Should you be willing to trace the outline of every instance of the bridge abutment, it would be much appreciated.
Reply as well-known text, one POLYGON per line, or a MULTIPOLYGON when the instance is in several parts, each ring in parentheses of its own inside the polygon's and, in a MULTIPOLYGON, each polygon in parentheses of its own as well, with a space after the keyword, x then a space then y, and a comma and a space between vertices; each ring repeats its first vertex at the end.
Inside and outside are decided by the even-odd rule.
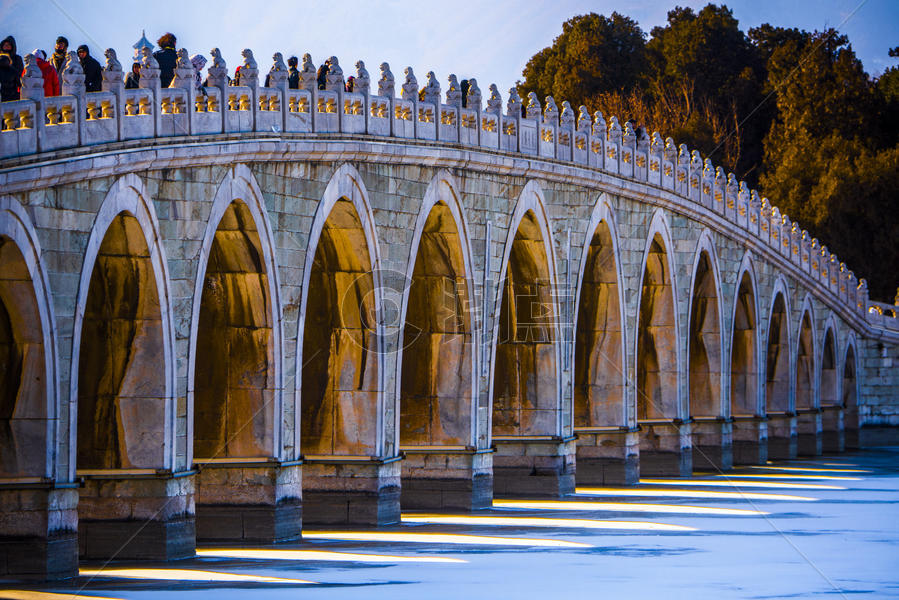
POLYGON ((797 418, 794 413, 768 413, 768 458, 776 460, 787 460, 796 458, 798 454, 798 441, 797 418))
POLYGON ((309 524, 346 525, 382 525, 400 522, 401 458, 380 460, 360 456, 357 461, 350 457, 335 457, 330 458, 308 458, 304 464, 304 481, 303 504, 304 522, 309 524))
POLYGON ((193 474, 157 473, 151 470, 111 470, 105 471, 79 472, 85 481, 79 495, 78 510, 79 517, 78 528, 79 553, 82 558, 104 560, 175 560, 194 556, 196 546, 195 503, 195 480, 193 474))
POLYGON ((444 448, 400 447, 405 456, 402 466, 402 486, 401 501, 403 509, 435 510, 440 509, 468 511, 491 508, 494 490, 493 455, 492 450, 480 451, 461 448, 457 450, 444 448))
POLYGON ((824 406, 822 409, 822 450, 826 453, 836 453, 845 451, 846 445, 844 423, 844 409, 840 406, 824 406))
POLYGON ((197 539, 204 541, 275 543, 300 539, 302 528, 302 465, 270 462, 223 460, 202 462, 197 477, 197 539))
POLYGON ((692 475, 693 469, 692 424, 687 422, 673 422, 669 420, 640 420, 639 425, 641 430, 640 441, 640 476, 661 476, 688 477, 692 475))
POLYGON ((604 430, 600 428, 576 428, 577 437, 576 478, 577 485, 584 486, 607 485, 632 485, 638 482, 640 474, 640 437, 638 431, 624 427, 609 427, 604 430))
POLYGON ((768 430, 766 417, 748 416, 735 416, 732 421, 733 465, 750 465, 765 464, 768 459, 768 430))
POLYGON ((693 470, 727 471, 733 469, 733 426, 731 421, 723 418, 694 418, 691 425, 692 431, 692 466, 693 470))
POLYGON ((797 454, 801 456, 816 456, 822 454, 823 445, 822 424, 822 410, 817 408, 811 409, 799 409, 796 416, 797 422, 797 454))
POLYGON ((58 489, 38 481, 30 482, 23 481, 16 484, 6 481, 0 490, 0 505, 3 509, 0 513, 0 577, 12 577, 42 580, 65 579, 78 575, 78 490, 73 486, 58 489))
POLYGON ((550 436, 510 436, 493 438, 498 452, 494 455, 494 495, 498 497, 520 497, 524 496, 559 497, 575 492, 575 470, 576 442, 574 438, 561 438, 550 436))

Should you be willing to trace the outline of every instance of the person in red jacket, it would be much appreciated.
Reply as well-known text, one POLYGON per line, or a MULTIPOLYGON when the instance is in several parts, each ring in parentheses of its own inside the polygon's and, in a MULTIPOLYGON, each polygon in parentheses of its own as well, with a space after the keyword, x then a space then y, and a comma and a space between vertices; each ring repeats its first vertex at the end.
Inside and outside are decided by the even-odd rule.
POLYGON ((43 50, 35 49, 31 52, 35 59, 37 64, 41 71, 43 79, 44 93, 45 97, 59 96, 61 93, 61 88, 58 75, 54 66, 46 60, 46 54, 43 50))

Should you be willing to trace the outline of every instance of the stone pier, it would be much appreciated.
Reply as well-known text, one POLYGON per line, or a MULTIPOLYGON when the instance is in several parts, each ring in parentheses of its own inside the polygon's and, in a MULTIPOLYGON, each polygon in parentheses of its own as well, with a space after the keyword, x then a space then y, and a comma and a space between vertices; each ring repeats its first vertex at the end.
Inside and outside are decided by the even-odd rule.
POLYGON ((640 472, 640 451, 639 430, 626 427, 608 427, 604 428, 575 428, 575 432, 578 437, 577 446, 576 483, 582 486, 611 485, 630 485, 638 483, 640 472))

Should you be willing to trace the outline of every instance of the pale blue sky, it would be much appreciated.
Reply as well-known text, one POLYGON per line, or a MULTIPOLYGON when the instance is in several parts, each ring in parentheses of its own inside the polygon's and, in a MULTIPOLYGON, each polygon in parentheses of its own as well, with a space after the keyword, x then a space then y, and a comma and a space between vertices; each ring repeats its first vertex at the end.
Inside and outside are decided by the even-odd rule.
MULTIPOLYGON (((388 61, 399 85, 404 67, 412 65, 422 86, 428 70, 434 70, 443 88, 450 72, 461 78, 475 76, 485 96, 489 83, 497 83, 504 99, 530 56, 547 45, 560 33, 563 20, 592 11, 607 15, 616 10, 637 20, 645 32, 665 23, 667 11, 676 4, 701 8, 707 2, 639 0, 613 2, 606 0, 558 0, 546 2, 494 0, 490 2, 450 1, 343 1, 326 3, 272 0, 255 1, 181 2, 131 0, 79 2, 60 0, 0 0, 0 35, 14 34, 22 55, 37 46, 51 53, 56 35, 66 35, 73 47, 86 42, 102 63, 102 49, 113 46, 126 69, 135 43, 144 28, 151 43, 168 30, 178 35, 178 46, 209 56, 210 47, 219 46, 231 72, 239 63, 241 48, 251 48, 263 73, 270 67, 272 52, 281 51, 285 57, 310 52, 316 65, 332 54, 338 57, 346 75, 353 74, 355 61, 363 58, 374 82, 378 77, 378 64, 388 61)), ((814 30, 833 26, 846 33, 869 73, 878 74, 899 61, 886 55, 889 47, 899 46, 899 0, 738 0, 725 3, 733 10, 743 30, 764 23, 814 30)))

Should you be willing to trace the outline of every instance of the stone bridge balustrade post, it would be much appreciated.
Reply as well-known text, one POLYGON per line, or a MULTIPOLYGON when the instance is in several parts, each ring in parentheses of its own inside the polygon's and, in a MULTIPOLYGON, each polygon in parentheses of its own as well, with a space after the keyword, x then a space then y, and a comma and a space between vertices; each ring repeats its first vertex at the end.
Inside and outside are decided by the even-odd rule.
MULTIPOLYGON (((241 66, 237 86, 249 88, 249 109, 250 121, 248 125, 249 131, 257 131, 257 114, 259 98, 259 73, 258 66, 251 49, 245 48, 241 53, 244 60, 241 66)), ((243 126, 239 128, 243 131, 243 126)))
POLYGON ((221 127, 220 131, 224 132, 226 127, 227 95, 228 82, 227 67, 226 63, 222 57, 219 48, 211 48, 210 54, 212 63, 207 69, 207 79, 208 87, 217 88, 220 92, 220 96, 221 102, 219 108, 221 119, 221 127))
POLYGON ((21 100, 30 100, 34 102, 32 123, 27 123, 28 119, 20 111, 18 128, 14 135, 19 134, 18 145, 21 151, 27 146, 32 146, 35 151, 40 151, 40 142, 45 124, 45 117, 46 111, 44 100, 43 78, 35 58, 31 53, 24 56, 25 67, 21 80, 21 100), (26 139, 25 132, 31 133, 26 139))
POLYGON ((595 111, 593 115, 593 121, 589 143, 589 163, 591 167, 600 169, 604 168, 606 159, 607 124, 601 111, 595 111))
MULTIPOLYGON (((720 200, 716 199, 716 188, 720 193, 724 180, 718 178, 718 172, 708 157, 703 162, 700 185, 700 204, 721 214, 723 206, 723 194, 719 195, 720 200)), ((723 169, 721 173, 723 176, 723 169)))
POLYGON ((698 204, 702 204, 701 187, 701 183, 704 165, 699 150, 693 150, 690 156, 689 169, 689 176, 688 180, 689 186, 687 194, 687 198, 698 204))
POLYGON ((679 195, 689 199, 689 191, 690 163, 691 159, 689 150, 686 144, 681 143, 678 147, 678 152, 675 173, 676 171, 675 192, 679 195))
POLYGON ((790 247, 790 260, 796 265, 801 268, 802 265, 801 260, 801 249, 802 231, 797 222, 792 222, 790 228, 790 238, 791 242, 790 247))
POLYGON ((153 111, 154 127, 154 135, 158 137, 161 133, 162 129, 161 90, 160 69, 158 63, 150 51, 150 48, 143 48, 142 53, 139 86, 140 88, 150 90, 152 95, 151 110, 153 111))
POLYGON ((75 145, 80 145, 84 138, 84 131, 86 116, 86 106, 85 99, 86 93, 85 82, 85 76, 76 52, 70 51, 67 57, 67 61, 61 76, 61 91, 63 96, 71 96, 75 98, 74 116, 72 115, 77 124, 78 138, 75 145))
POLYGON ((620 173, 621 165, 622 130, 617 117, 613 115, 609 118, 605 159, 605 164, 606 170, 616 174, 620 173))
POLYGON ((748 215, 746 227, 754 237, 759 237, 760 216, 761 208, 761 201, 757 192, 752 190, 748 208, 748 215))
POLYGON ((663 176, 665 145, 661 135, 657 132, 653 132, 648 155, 649 165, 647 178, 650 184, 656 185, 661 187, 663 184, 663 176))
POLYGON ((838 257, 831 252, 828 257, 829 267, 829 279, 828 286, 831 292, 838 298, 840 297, 840 288, 839 283, 840 271, 839 267, 840 263, 838 257))
POLYGON ((808 230, 803 229, 801 233, 800 251, 801 269, 807 273, 811 273, 810 268, 810 261, 812 240, 808 230))
POLYGON ((624 123, 620 152, 619 173, 628 177, 636 177, 635 166, 636 140, 636 134, 633 121, 630 120, 624 123))
POLYGON ((672 137, 665 138, 665 146, 663 155, 662 172, 662 186, 666 189, 675 190, 676 184, 677 147, 672 137))
POLYGON ((637 137, 634 163, 635 167, 635 178, 642 182, 648 181, 649 173, 649 155, 650 139, 645 128, 639 128, 637 137))
POLYGON ((729 211, 729 215, 734 218, 735 222, 746 228, 746 214, 749 201, 752 193, 745 182, 737 182, 736 177, 732 172, 728 177, 725 198, 725 212, 729 211))
POLYGON ((379 67, 381 74, 378 84, 378 96, 386 98, 388 103, 387 112, 389 124, 389 136, 395 136, 395 120, 394 116, 395 104, 395 79, 387 62, 382 62, 379 67))
POLYGON ((123 71, 121 65, 117 59, 115 50, 111 48, 107 48, 105 52, 106 60, 106 64, 102 74, 102 87, 103 91, 114 93, 116 100, 115 117, 117 124, 118 139, 122 140, 124 136, 123 131, 125 109, 124 86, 123 71))
MULTIPOLYGON (((276 90, 280 95, 280 99, 278 103, 279 115, 278 119, 281 132, 286 131, 287 127, 288 101, 288 93, 289 87, 287 67, 283 60, 283 55, 279 52, 275 52, 272 57, 273 63, 267 76, 267 87, 271 90, 276 90)), ((268 111, 273 112, 274 110, 271 105, 271 97, 269 101, 268 111)), ((261 108, 257 105, 257 110, 261 108)))
MULTIPOLYGON (((867 314, 869 300, 868 285, 866 279, 863 278, 858 281, 855 291, 856 307, 863 315, 867 314)), ((855 283, 855 278, 853 274, 852 283, 855 283)), ((899 301, 895 305, 899 308, 899 301)))
MULTIPOLYGON (((188 51, 182 47, 178 52, 178 57, 172 80, 170 81, 169 89, 183 89, 186 96, 184 109, 186 113, 186 117, 188 133, 192 135, 197 133, 195 122, 197 92, 196 71, 189 57, 188 51)), ((175 135, 179 133, 176 126, 175 135)), ((173 113, 172 118, 177 118, 173 113)))
POLYGON ((520 123, 522 116, 522 100, 515 85, 509 89, 509 95, 506 105, 506 114, 500 117, 501 144, 500 145, 501 149, 513 152, 521 152, 521 132, 520 123))
POLYGON ((780 235, 779 240, 779 250, 781 255, 785 256, 787 260, 790 260, 792 251, 792 223, 788 215, 781 213, 781 218, 778 226, 780 235))

